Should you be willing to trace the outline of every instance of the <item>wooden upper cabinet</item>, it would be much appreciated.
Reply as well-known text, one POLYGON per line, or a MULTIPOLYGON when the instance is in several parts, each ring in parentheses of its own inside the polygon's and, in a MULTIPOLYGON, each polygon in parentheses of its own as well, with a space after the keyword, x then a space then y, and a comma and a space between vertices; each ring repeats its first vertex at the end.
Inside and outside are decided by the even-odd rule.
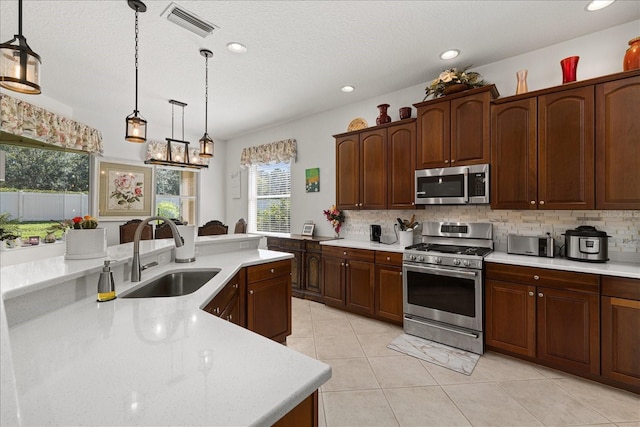
POLYGON ((491 207, 495 209, 537 209, 537 98, 533 97, 491 106, 491 207))
POLYGON ((490 157, 490 110, 491 92, 483 92, 477 94, 451 100, 451 135, 450 162, 451 166, 489 163, 490 157))
POLYGON ((415 207, 415 195, 414 191, 415 183, 415 175, 414 175, 416 151, 415 137, 416 133, 416 124, 413 122, 388 128, 387 133, 388 163, 387 161, 388 187, 388 209, 406 209, 415 207))
POLYGON ((357 209, 360 198, 359 170, 360 162, 360 143, 359 134, 336 138, 336 204, 338 209, 357 209))
POLYGON ((431 103, 417 109, 417 130, 418 134, 417 145, 417 156, 416 169, 422 169, 448 166, 450 158, 450 102, 446 101, 431 103))
POLYGON ((619 80, 596 85, 596 209, 640 209, 640 76, 619 80))
POLYGON ((538 209, 593 209, 595 205, 594 156, 594 86, 587 86, 538 96, 538 209))
POLYGON ((385 209, 387 204, 387 152, 386 129, 378 129, 360 134, 360 194, 359 209, 385 209))

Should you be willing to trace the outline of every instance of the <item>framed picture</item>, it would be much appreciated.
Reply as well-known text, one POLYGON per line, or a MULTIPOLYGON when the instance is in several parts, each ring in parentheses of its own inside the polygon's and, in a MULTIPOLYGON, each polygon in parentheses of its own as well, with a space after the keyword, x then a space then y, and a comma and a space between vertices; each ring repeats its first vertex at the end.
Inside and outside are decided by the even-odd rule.
POLYGON ((306 236, 313 236, 314 228, 315 228, 315 224, 309 223, 307 223, 303 225, 303 227, 301 235, 306 236))
POLYGON ((307 193, 315 192, 319 192, 320 190, 319 172, 319 168, 314 168, 310 169, 305 169, 305 187, 307 193))
POLYGON ((153 185, 152 167, 122 163, 108 162, 97 159, 96 171, 98 188, 97 195, 97 218, 104 220, 126 220, 138 217, 142 218, 151 216, 154 196, 153 185))

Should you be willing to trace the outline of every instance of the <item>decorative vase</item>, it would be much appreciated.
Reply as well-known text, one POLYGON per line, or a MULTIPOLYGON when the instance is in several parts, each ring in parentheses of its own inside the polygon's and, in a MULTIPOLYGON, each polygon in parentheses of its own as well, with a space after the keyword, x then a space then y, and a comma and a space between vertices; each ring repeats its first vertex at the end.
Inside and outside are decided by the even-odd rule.
POLYGON ((411 116, 412 111, 411 107, 401 107, 399 110, 399 116, 401 120, 410 118, 411 116))
POLYGON ((626 50, 623 62, 623 70, 626 71, 640 68, 640 37, 636 37, 628 42, 630 47, 626 50))
POLYGON ((107 246, 106 229, 100 228, 93 229, 71 229, 66 232, 66 244, 65 259, 73 260, 99 258, 107 256, 107 246))
POLYGON ((456 83, 445 87, 442 92, 443 95, 448 95, 456 93, 470 89, 471 87, 470 85, 463 83, 456 83))
POLYGON ((517 79, 517 84, 516 95, 528 92, 528 88, 526 79, 527 77, 528 72, 525 68, 525 70, 521 70, 516 73, 517 79))
POLYGON ((56 239, 55 234, 53 233, 47 233, 44 238, 44 243, 55 243, 56 239))
POLYGON ((573 56, 562 59, 560 63, 563 75, 563 84, 576 81, 577 66, 579 58, 579 56, 573 56))
POLYGON ((376 107, 379 109, 380 113, 378 117, 376 119, 376 124, 379 125, 391 122, 391 117, 387 115, 387 110, 389 106, 389 104, 381 104, 376 107))

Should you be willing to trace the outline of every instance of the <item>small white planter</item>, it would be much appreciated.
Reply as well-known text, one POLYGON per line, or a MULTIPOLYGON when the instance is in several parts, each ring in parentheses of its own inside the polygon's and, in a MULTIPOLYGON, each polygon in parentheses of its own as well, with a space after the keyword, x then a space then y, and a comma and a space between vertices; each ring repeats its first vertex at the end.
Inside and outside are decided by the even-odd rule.
POLYGON ((107 257, 107 246, 106 229, 100 228, 94 229, 71 229, 67 231, 65 239, 66 245, 65 259, 75 260, 80 259, 87 259, 107 257))

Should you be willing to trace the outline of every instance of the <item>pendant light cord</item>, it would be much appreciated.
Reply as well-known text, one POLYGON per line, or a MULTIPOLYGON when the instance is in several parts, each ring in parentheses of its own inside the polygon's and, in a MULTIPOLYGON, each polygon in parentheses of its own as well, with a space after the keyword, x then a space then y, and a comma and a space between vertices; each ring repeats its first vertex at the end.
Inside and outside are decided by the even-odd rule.
POLYGON ((22 0, 19 0, 19 5, 18 3, 19 9, 19 25, 18 32, 19 36, 22 36, 22 0))
POLYGON ((138 56, 139 58, 138 51, 139 34, 138 19, 138 8, 136 8, 135 13, 135 84, 136 88, 135 95, 135 113, 137 116, 138 110, 138 56))
POLYGON ((208 132, 208 79, 208 61, 209 57, 205 55, 205 109, 205 134, 209 133, 208 132))

